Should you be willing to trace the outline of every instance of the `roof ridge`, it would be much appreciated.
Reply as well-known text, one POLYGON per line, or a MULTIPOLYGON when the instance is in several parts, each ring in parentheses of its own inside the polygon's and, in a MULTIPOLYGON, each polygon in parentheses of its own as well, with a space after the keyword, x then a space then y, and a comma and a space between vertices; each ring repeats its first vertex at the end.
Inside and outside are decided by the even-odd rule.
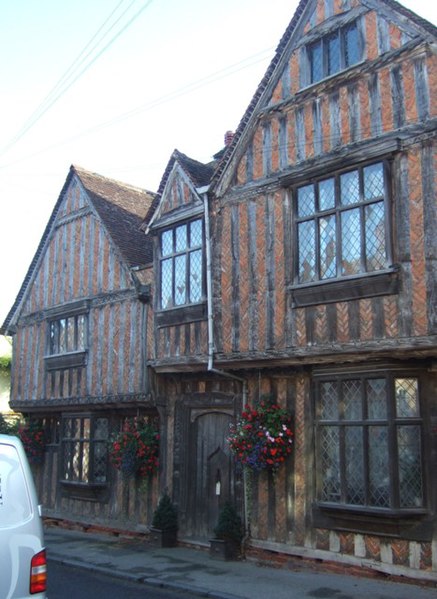
POLYGON ((102 174, 91 171, 80 166, 72 163, 71 167, 78 176, 82 173, 85 175, 111 182, 122 188, 134 190, 141 192, 155 195, 156 193, 146 188, 127 183, 102 174))

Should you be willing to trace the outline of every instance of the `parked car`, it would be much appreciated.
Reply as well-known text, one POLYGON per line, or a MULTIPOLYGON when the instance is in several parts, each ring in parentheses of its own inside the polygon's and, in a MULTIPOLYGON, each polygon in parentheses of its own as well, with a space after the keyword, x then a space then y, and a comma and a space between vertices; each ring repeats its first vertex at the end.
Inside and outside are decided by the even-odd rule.
POLYGON ((46 599, 47 565, 44 545, 41 509, 38 502, 32 474, 22 443, 17 437, 0 434, 0 599, 46 599))

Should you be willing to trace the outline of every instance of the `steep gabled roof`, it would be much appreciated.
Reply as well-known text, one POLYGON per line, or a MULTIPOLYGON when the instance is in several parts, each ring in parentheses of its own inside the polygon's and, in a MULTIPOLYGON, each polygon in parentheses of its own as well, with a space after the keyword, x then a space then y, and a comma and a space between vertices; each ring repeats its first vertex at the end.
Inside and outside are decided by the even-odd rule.
MULTIPOLYGON (((303 13, 307 7, 313 0, 301 0, 297 7, 295 12, 276 49, 275 54, 253 96, 236 130, 231 143, 226 147, 223 155, 215 170, 211 180, 211 190, 216 188, 221 177, 230 162, 232 157, 241 137, 256 109, 265 91, 289 41, 297 26, 303 13)), ((366 5, 370 8, 385 4, 389 8, 397 12, 408 20, 421 28, 435 38, 437 38, 437 27, 428 21, 424 19, 395 0, 362 0, 362 4, 366 5)))
POLYGON ((215 162, 205 164, 191 158, 176 149, 175 149, 172 154, 162 177, 158 191, 158 194, 162 194, 169 176, 176 161, 179 163, 190 178, 196 187, 202 187, 208 185, 210 182, 214 172, 216 164, 215 162))
POLYGON ((147 215, 155 197, 154 193, 89 172, 79 167, 72 166, 76 173, 113 241, 120 251, 129 266, 134 266, 148 264, 152 261, 152 246, 150 240, 145 237, 140 227, 147 215))
POLYGON ((59 208, 63 201, 66 192, 75 176, 79 179, 87 193, 89 200, 99 216, 113 242, 126 262, 127 266, 133 266, 147 264, 152 261, 152 246, 149 240, 139 228, 146 216, 155 197, 154 193, 113 180, 72 165, 66 180, 50 217, 36 251, 14 303, 0 329, 0 334, 6 334, 9 326, 14 315, 19 308, 34 274, 56 219, 59 208))
POLYGON ((166 167, 160 183, 157 195, 154 200, 146 217, 141 226, 142 230, 146 230, 149 223, 153 218, 159 208, 162 196, 170 176, 176 164, 181 167, 195 188, 209 185, 215 170, 217 163, 216 161, 206 164, 200 162, 189 157, 176 149, 172 153, 166 167))

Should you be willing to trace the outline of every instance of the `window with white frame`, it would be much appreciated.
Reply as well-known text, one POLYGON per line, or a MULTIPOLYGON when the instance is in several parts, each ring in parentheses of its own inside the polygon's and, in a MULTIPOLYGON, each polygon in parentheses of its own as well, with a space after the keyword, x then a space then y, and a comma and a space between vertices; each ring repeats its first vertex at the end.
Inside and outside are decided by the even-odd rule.
POLYGON ((203 254, 203 224, 202 219, 196 219, 189 222, 182 223, 172 228, 167 229, 160 234, 160 255, 159 260, 160 288, 159 301, 161 309, 175 308, 198 303, 204 299, 203 266, 204 261, 203 254))
POLYGON ((318 179, 297 188, 295 194, 295 223, 296 255, 295 284, 305 284, 377 272, 388 268, 390 263, 388 220, 388 165, 381 161, 356 168, 338 172, 330 176, 318 179))
POLYGON ((388 373, 347 376, 324 377, 316 382, 316 446, 318 503, 322 506, 336 506, 398 512, 419 510, 424 507, 424 487, 422 461, 422 421, 419 392, 419 379, 415 376, 400 375, 388 373))
POLYGON ((353 22, 326 35, 307 46, 307 52, 309 67, 309 83, 315 83, 323 79, 349 67, 357 63, 361 60, 361 47, 357 23, 353 22))

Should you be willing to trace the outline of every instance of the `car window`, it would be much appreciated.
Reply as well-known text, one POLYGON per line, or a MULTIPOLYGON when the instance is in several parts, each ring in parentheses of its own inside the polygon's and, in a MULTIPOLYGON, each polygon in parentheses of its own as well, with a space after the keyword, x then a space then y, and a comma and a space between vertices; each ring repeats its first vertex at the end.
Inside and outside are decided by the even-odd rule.
POLYGON ((10 445, 0 444, 0 528, 12 527, 29 519, 32 514, 32 509, 29 494, 19 456, 16 448, 10 445))

